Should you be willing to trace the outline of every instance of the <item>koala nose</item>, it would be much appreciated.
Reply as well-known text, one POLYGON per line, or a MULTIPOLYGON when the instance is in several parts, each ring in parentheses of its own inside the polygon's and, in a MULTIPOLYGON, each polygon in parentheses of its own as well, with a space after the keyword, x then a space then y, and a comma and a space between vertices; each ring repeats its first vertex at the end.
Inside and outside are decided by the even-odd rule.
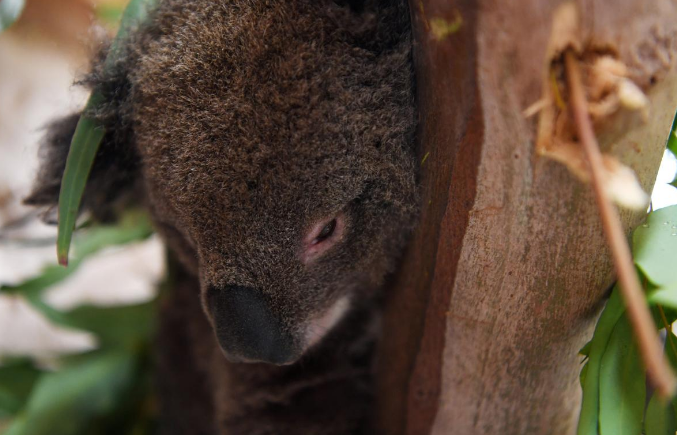
POLYGON ((227 357, 234 362, 266 362, 279 365, 291 363, 296 359, 293 338, 289 333, 285 332, 279 320, 271 311, 267 303, 259 292, 252 288, 232 285, 222 288, 211 287, 207 292, 207 306, 212 316, 215 332, 220 345, 227 357))

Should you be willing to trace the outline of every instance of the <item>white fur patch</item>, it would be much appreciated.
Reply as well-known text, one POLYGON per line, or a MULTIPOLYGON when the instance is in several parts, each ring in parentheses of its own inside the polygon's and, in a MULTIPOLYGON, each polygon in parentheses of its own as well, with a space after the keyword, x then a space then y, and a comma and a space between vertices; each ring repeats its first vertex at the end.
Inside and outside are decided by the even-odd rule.
POLYGON ((310 321, 306 328, 306 348, 310 348, 319 342, 343 317, 348 310, 350 303, 348 296, 344 296, 338 300, 321 316, 310 321))

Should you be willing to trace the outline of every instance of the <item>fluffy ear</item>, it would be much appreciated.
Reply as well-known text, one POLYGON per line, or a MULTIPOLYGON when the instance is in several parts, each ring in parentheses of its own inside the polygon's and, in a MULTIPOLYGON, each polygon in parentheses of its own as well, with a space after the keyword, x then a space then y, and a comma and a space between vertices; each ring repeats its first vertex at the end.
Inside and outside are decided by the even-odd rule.
MULTIPOLYGON (((114 219, 119 210, 138 198, 137 188, 138 158, 135 151, 133 130, 131 126, 129 110, 129 83, 121 67, 108 74, 96 70, 83 83, 102 92, 106 103, 89 115, 99 120, 107 131, 99 149, 89 176, 81 204, 81 212, 87 210, 98 220, 108 221, 114 219)), ((40 168, 31 194, 24 200, 24 204, 43 207, 48 211, 55 208, 58 204, 61 182, 72 138, 81 114, 75 114, 55 121, 49 125, 40 147, 40 168)))

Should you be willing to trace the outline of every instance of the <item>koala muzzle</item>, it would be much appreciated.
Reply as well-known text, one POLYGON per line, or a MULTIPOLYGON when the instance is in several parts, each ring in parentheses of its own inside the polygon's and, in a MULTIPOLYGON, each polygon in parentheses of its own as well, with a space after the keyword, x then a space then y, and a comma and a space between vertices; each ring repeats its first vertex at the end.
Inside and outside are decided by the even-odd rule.
POLYGON ((254 288, 231 285, 221 288, 211 287, 208 291, 206 300, 208 309, 211 315, 217 339, 227 358, 234 362, 265 362, 280 365, 288 364, 296 360, 298 356, 296 352, 292 335, 285 331, 280 321, 271 311, 263 296, 254 288))

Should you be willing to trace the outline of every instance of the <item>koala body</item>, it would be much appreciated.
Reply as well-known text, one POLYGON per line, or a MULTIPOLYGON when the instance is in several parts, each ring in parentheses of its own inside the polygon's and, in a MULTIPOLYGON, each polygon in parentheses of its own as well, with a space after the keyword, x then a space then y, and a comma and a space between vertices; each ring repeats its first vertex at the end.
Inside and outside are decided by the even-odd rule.
MULTIPOLYGON (((409 16, 405 0, 370 0, 338 3, 327 0, 163 0, 145 23, 125 41, 124 56, 112 72, 96 68, 86 82, 103 93, 107 103, 94 114, 107 128, 82 204, 96 216, 107 217, 131 199, 146 205, 176 260, 177 286, 162 304, 159 361, 166 433, 243 435, 272 434, 351 434, 365 431, 371 397, 371 355, 377 332, 381 285, 400 254, 415 223, 418 207, 414 150, 415 111, 409 16)), ((58 201, 58 190, 77 115, 56 123, 46 137, 44 165, 28 204, 48 206, 58 201)))

